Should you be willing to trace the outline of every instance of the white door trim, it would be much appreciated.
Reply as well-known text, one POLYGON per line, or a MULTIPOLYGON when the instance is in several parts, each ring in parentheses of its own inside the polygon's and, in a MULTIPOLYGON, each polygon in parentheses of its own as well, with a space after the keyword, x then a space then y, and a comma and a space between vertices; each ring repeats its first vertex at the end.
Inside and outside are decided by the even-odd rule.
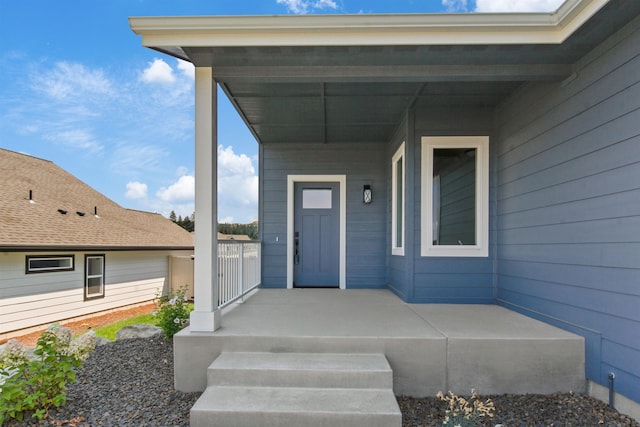
POLYGON ((346 289, 346 175, 288 175, 287 180, 287 289, 293 288, 294 270, 293 256, 294 250, 294 184, 297 182, 337 182, 339 185, 339 198, 340 202, 339 217, 339 289, 346 289))

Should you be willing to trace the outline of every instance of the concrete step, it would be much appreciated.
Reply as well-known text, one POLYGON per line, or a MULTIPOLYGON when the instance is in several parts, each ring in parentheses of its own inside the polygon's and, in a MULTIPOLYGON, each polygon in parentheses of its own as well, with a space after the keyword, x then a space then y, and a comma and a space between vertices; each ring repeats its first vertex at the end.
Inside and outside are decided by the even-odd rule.
POLYGON ((209 386, 191 410, 190 423, 191 427, 204 427, 208 426, 223 427, 263 426, 346 427, 400 427, 402 423, 402 416, 392 389, 382 389, 272 387, 230 386, 209 386))
POLYGON ((224 352, 208 368, 207 379, 209 385, 302 387, 372 388, 377 389, 392 388, 393 374, 387 360, 383 354, 346 354, 324 353, 281 353, 259 352, 224 352))

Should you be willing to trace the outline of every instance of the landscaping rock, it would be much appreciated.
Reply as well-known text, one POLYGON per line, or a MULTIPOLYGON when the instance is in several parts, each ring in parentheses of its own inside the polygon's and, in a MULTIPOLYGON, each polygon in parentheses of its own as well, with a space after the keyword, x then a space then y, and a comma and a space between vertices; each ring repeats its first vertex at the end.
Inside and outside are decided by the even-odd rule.
POLYGON ((100 346, 112 343, 109 339, 101 337, 96 337, 96 346, 100 346))
MULTIPOLYGON (((173 347, 171 342, 161 337, 121 340, 110 345, 97 347, 78 371, 76 382, 68 385, 67 402, 59 408, 50 408, 48 419, 40 421, 32 419, 28 413, 23 421, 8 420, 7 427, 49 427, 56 425, 83 427, 155 427, 160 426, 189 427, 189 410, 195 403, 201 393, 183 393, 174 390, 173 363, 173 347)), ((494 427, 497 423, 507 427, 590 427, 594 426, 611 427, 640 427, 639 423, 611 409, 604 403, 580 394, 566 393, 546 396, 534 395, 523 395, 481 396, 481 401, 490 396, 496 407, 496 416, 481 426, 494 427)), ((403 414, 403 427, 421 427, 440 426, 446 409, 445 403, 434 397, 421 399, 398 396, 398 402, 403 414)))
POLYGON ((161 328, 157 326, 153 325, 144 324, 144 325, 137 324, 135 325, 126 326, 119 330, 116 335, 116 341, 127 339, 140 338, 149 338, 161 334, 162 332, 161 328))

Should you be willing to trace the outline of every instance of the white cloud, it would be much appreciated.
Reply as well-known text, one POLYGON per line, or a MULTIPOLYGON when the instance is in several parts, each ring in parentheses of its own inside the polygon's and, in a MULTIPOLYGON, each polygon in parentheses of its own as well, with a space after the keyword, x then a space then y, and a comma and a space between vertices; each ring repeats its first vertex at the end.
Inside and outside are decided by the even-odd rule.
POLYGON ((147 68, 143 70, 141 78, 143 82, 150 83, 173 83, 177 80, 174 74, 173 68, 162 59, 154 59, 147 68))
POLYGON ((149 175, 150 174, 156 175, 162 172, 163 166, 163 161, 170 156, 169 152, 159 144, 155 145, 133 139, 130 141, 124 141, 111 148, 112 152, 112 162, 110 166, 112 171, 118 174, 128 176, 143 174, 149 175))
POLYGON ((219 218, 218 222, 221 224, 231 224, 236 223, 235 219, 231 216, 226 216, 228 217, 220 218, 219 218))
POLYGON ((162 187, 157 191, 156 196, 162 201, 171 203, 188 202, 194 200, 195 192, 195 178, 191 175, 185 175, 180 177, 177 181, 168 187, 162 187))
POLYGON ((45 139, 51 141, 59 145, 63 145, 73 149, 78 149, 93 153, 99 152, 103 150, 103 146, 89 130, 83 129, 71 129, 69 130, 52 131, 42 136, 45 139))
POLYGON ((90 95, 112 95, 112 82, 105 76, 103 71, 99 69, 90 69, 81 64, 62 61, 55 63, 52 69, 39 72, 33 76, 33 88, 37 91, 43 92, 51 98, 55 100, 64 100, 73 99, 82 100, 82 97, 90 95))
POLYGON ((285 5, 289 11, 295 14, 306 14, 314 10, 321 10, 332 9, 334 10, 338 8, 337 3, 333 0, 277 0, 277 3, 280 4, 285 5))
POLYGON ((218 145, 218 160, 219 176, 246 176, 255 174, 255 170, 249 157, 244 154, 236 154, 234 151, 232 146, 225 147, 222 145, 218 145))
MULTIPOLYGON (((476 12, 551 12, 557 10, 565 0, 476 0, 476 12)), ((451 0, 443 0, 443 4, 447 1, 453 1, 451 0)))
POLYGON ((445 8, 447 12, 466 12, 468 11, 467 4, 467 0, 442 0, 442 4, 445 8))
POLYGON ((147 185, 143 183, 135 181, 126 183, 126 190, 125 197, 129 199, 143 199, 147 197, 147 185))
POLYGON ((317 0, 313 5, 314 8, 321 9, 337 9, 337 4, 332 0, 317 0))
POLYGON ((192 63, 179 59, 177 59, 177 67, 178 69, 183 75, 191 80, 195 80, 195 68, 192 63))
POLYGON ((176 176, 180 177, 188 174, 188 168, 184 166, 181 166, 177 168, 176 172, 176 176))
MULTIPOLYGON (((245 154, 237 154, 231 146, 225 147, 221 145, 218 148, 218 216, 220 222, 237 222, 248 223, 257 219, 258 195, 258 179, 252 160, 245 154)), ((145 209, 160 212, 166 216, 172 211, 181 216, 190 215, 194 212, 195 188, 195 179, 186 167, 180 166, 175 171, 180 175, 171 185, 161 187, 155 194, 155 198, 145 200, 145 209)))
POLYGON ((258 178, 251 160, 246 154, 236 154, 231 146, 225 148, 221 144, 218 148, 218 218, 235 218, 239 222, 250 222, 256 219, 258 203, 258 178))

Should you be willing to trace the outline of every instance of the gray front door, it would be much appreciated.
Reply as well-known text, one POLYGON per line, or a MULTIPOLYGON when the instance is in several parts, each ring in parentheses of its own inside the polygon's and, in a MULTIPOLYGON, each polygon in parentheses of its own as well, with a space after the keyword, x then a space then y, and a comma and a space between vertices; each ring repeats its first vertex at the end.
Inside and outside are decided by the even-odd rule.
POLYGON ((339 287, 339 183, 299 182, 295 184, 294 205, 294 287, 339 287))

